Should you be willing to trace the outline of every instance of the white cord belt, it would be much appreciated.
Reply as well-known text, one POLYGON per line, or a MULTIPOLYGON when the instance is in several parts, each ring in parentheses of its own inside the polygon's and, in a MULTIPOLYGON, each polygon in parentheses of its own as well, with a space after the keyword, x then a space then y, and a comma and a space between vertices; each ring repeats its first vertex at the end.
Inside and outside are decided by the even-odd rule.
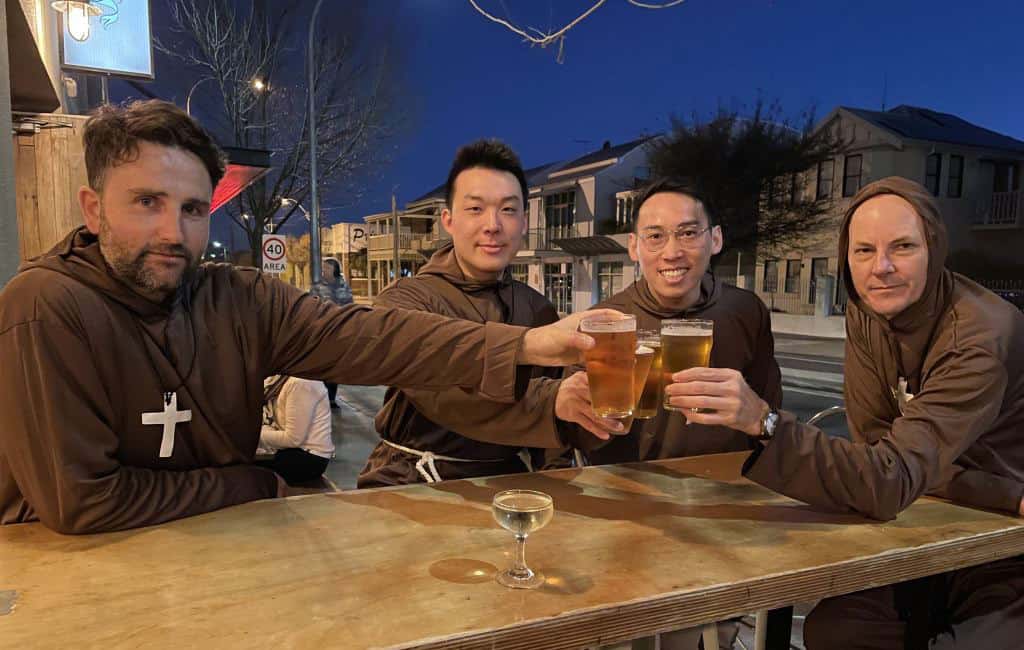
MULTIPOLYGON (((505 462, 506 459, 489 460, 485 459, 467 459, 457 458, 441 455, 428 451, 422 451, 411 448, 386 440, 381 441, 388 446, 419 458, 414 467, 427 483, 435 483, 443 480, 439 474, 435 464, 435 460, 458 463, 492 463, 505 462)), ((529 460, 529 453, 525 449, 520 451, 518 455, 522 459, 528 470, 532 472, 532 464, 529 460)))

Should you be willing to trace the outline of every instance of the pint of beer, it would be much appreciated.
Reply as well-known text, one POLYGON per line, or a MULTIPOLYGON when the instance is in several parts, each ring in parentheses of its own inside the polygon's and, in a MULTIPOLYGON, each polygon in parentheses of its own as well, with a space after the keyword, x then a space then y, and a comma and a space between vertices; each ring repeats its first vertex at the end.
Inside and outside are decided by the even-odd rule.
POLYGON ((633 378, 636 361, 635 353, 637 346, 635 315, 627 315, 617 318, 598 317, 584 319, 580 326, 581 331, 593 337, 597 344, 585 353, 585 363, 590 389, 592 406, 597 416, 613 418, 624 418, 632 415, 635 403, 634 384, 633 378))
POLYGON ((637 404, 633 413, 634 419, 647 419, 655 417, 661 400, 662 372, 662 361, 660 333, 652 330, 643 330, 638 333, 637 364, 634 376, 635 384, 634 388, 637 394, 637 404))
MULTIPOLYGON (((672 375, 683 370, 694 367, 708 367, 713 340, 713 321, 682 319, 663 320, 661 330, 663 387, 672 383, 672 375)), ((666 394, 662 406, 667 410, 681 410, 670 405, 666 394)))

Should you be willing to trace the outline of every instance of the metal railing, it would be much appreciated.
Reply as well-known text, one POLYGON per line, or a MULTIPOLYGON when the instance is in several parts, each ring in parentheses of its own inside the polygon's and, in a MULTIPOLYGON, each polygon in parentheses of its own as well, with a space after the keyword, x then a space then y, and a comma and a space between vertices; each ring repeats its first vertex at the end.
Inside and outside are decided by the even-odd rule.
MULTIPOLYGON (((429 233, 402 233, 399 237, 399 246, 401 250, 416 250, 423 247, 423 240, 429 237, 429 233)), ((393 249, 394 243, 393 234, 371 235, 368 241, 368 249, 372 251, 385 250, 389 250, 393 249)))
POLYGON ((1010 191, 1006 192, 995 192, 979 205, 978 213, 975 220, 975 224, 984 225, 1007 225, 1011 226, 1020 224, 1024 213, 1024 191, 1010 191))
POLYGON ((524 238, 521 249, 532 250, 550 251, 561 250, 553 241, 557 239, 567 239, 580 237, 579 230, 576 225, 550 228, 534 228, 528 229, 524 238))

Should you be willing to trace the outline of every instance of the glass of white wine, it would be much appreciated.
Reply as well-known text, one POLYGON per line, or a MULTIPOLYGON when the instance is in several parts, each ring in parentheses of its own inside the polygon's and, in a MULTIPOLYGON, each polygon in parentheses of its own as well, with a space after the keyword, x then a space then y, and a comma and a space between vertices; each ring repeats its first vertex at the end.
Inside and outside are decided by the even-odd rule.
POLYGON ((531 589, 538 587, 544 583, 544 575, 527 567, 525 559, 525 543, 529 534, 542 528, 549 523, 554 513, 552 497, 542 492, 516 489, 503 491, 496 494, 492 502, 492 514, 499 525, 514 534, 516 542, 512 568, 497 573, 497 582, 507 587, 531 589))

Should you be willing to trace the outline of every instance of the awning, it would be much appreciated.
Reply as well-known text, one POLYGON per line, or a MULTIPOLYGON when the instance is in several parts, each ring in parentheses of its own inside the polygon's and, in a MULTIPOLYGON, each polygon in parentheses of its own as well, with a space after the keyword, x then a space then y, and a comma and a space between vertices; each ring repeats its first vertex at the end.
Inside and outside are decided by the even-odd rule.
POLYGON ((250 185, 270 171, 270 151, 225 147, 224 150, 228 158, 228 162, 225 174, 214 191, 211 209, 211 213, 219 208, 234 198, 250 185))
POLYGON ((551 239, 552 242, 566 252, 577 257, 587 257, 608 254, 622 254, 628 252, 625 248, 612 238, 605 236, 589 236, 585 237, 558 239, 551 239))
POLYGON ((60 102, 57 93, 53 87, 19 0, 6 0, 7 43, 10 74, 11 109, 16 112, 37 113, 51 113, 59 108, 60 102))

